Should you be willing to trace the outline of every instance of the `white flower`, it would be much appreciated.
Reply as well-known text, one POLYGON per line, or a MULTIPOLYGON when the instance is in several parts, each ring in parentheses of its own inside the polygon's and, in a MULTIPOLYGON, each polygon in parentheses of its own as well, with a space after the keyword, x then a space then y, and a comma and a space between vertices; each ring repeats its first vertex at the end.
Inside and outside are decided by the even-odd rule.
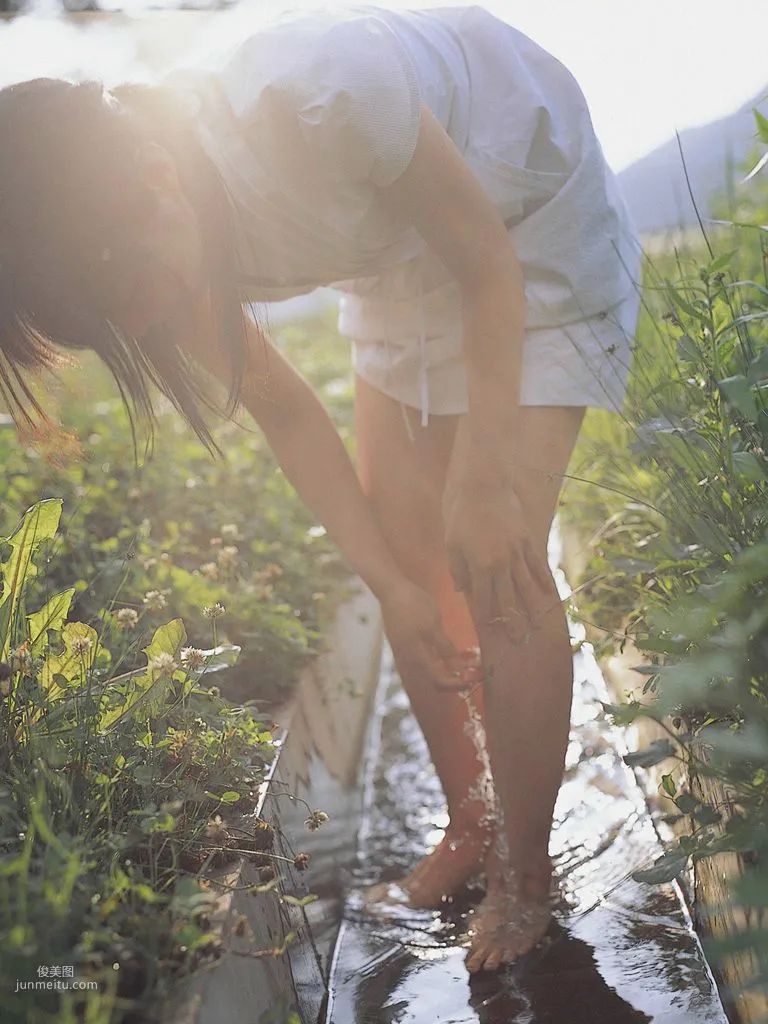
POLYGON ((213 581, 217 580, 219 576, 218 565, 214 562, 208 562, 201 565, 199 571, 205 578, 213 581))
POLYGON ((89 637, 79 637, 74 639, 71 646, 72 651, 76 654, 81 655, 87 654, 93 648, 93 640, 89 637))
POLYGON ((127 630, 134 629, 138 623, 138 614, 136 610, 127 607, 119 610, 115 613, 115 618, 118 628, 122 630, 127 630))
POLYGON ((16 650, 12 651, 9 657, 9 664, 12 672, 18 672, 31 674, 34 667, 34 660, 26 644, 21 644, 16 650))
POLYGON ((150 669, 158 674, 172 674, 178 667, 177 663, 171 654, 167 652, 162 652, 150 660, 150 669))
POLYGON ((219 618, 225 614, 225 607, 220 602, 216 602, 215 605, 203 607, 202 612, 203 616, 207 618, 215 619, 219 618))
POLYGON ((144 595, 143 602, 151 611, 159 611, 167 608, 167 591, 151 590, 144 595))
POLYGON ((219 548, 217 559, 220 566, 225 567, 229 567, 235 564, 239 550, 237 546, 231 545, 219 548))

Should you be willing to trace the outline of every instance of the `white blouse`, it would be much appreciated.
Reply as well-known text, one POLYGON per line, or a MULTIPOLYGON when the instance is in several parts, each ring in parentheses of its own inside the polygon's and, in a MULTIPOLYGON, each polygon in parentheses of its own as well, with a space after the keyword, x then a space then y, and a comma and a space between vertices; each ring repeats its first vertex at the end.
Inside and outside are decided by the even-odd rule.
POLYGON ((329 285, 342 290, 339 329, 352 338, 370 341, 383 332, 419 338, 460 329, 460 296, 451 275, 410 224, 396 221, 382 208, 377 190, 397 179, 409 165, 417 142, 421 102, 426 104, 458 147, 504 219, 524 271, 529 331, 576 324, 618 306, 636 287, 640 249, 633 226, 596 138, 584 97, 572 76, 557 60, 519 32, 478 6, 397 12, 370 6, 287 14, 241 41, 234 50, 208 67, 174 72, 167 81, 191 103, 201 142, 221 174, 235 208, 238 254, 250 299, 276 301, 329 285))

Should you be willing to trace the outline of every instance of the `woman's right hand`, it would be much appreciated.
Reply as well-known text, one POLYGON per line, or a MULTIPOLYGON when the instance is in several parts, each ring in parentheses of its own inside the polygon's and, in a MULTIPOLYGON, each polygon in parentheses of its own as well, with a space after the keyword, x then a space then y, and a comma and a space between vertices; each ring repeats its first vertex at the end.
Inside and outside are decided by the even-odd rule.
POLYGON ((380 598, 384 628, 393 652, 398 672, 427 679, 435 685, 444 688, 455 690, 461 685, 461 677, 456 667, 461 664, 461 656, 444 632, 438 607, 433 598, 418 586, 404 578, 397 586, 389 590, 380 598))

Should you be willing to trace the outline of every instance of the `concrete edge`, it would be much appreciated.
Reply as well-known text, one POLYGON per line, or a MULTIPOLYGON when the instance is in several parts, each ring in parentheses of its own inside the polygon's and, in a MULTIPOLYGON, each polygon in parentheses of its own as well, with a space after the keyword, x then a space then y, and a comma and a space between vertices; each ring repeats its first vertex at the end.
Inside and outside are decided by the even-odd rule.
MULTIPOLYGON (((307 916, 281 904, 278 889, 260 895, 245 893, 244 887, 260 884, 258 869, 244 858, 212 874, 226 887, 217 899, 210 929, 219 935, 224 952, 216 961, 178 981, 161 1004, 158 1018, 166 1024, 219 1024, 223 1021, 256 1021, 286 1000, 296 1002, 296 989, 289 955, 272 956, 268 951, 280 949, 289 930, 309 924, 307 916)), ((292 762, 285 775, 296 777, 295 750, 288 756, 290 745, 304 752, 308 726, 323 707, 326 718, 343 730, 346 742, 342 745, 326 735, 320 755, 343 786, 352 786, 362 751, 378 679, 383 643, 383 629, 378 601, 359 579, 355 595, 339 606, 328 634, 327 650, 300 672, 297 692, 276 717, 280 730, 278 750, 262 788, 256 813, 261 815, 286 758, 292 762), (338 703, 351 694, 353 712, 338 719, 338 703), (291 745, 293 734, 299 739, 291 745)))
MULTIPOLYGON (((696 929, 703 938, 724 939, 744 930, 748 925, 745 915, 734 910, 728 897, 731 883, 744 872, 743 858, 736 854, 726 853, 698 862, 691 871, 687 892, 696 929)), ((758 1024, 768 1018, 768 997, 758 992, 745 990, 745 986, 757 969, 755 962, 746 953, 733 956, 718 967, 717 978, 724 1004, 730 1018, 743 1024, 758 1024)), ((644 676, 632 670, 637 666, 647 666, 652 663, 628 639, 623 652, 597 659, 609 689, 617 702, 634 696, 641 700, 644 676)), ((647 797, 662 838, 671 840, 676 833, 675 827, 662 823, 663 816, 678 814, 678 809, 662 788, 662 775, 670 772, 670 766, 662 764, 649 769, 634 769, 647 797)), ((575 585, 582 576, 588 563, 588 538, 573 525, 561 523, 562 553, 562 568, 570 584, 575 585)), ((624 729, 628 750, 641 750, 655 740, 669 737, 664 728, 649 719, 643 719, 624 729)), ((680 785, 692 785, 702 800, 718 806, 729 803, 728 793, 721 785, 711 780, 701 780, 698 784, 682 777, 680 769, 671 772, 680 785)), ((595 628, 585 624, 587 639, 593 643, 599 635, 595 628)))

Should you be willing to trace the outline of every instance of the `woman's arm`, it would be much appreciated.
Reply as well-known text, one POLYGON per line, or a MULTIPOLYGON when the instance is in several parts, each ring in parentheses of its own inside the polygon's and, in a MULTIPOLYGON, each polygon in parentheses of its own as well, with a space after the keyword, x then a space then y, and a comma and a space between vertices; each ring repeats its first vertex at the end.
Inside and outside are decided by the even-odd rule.
POLYGON ((460 427, 450 474, 455 485, 446 515, 448 545, 454 579, 458 587, 471 591, 477 612, 487 619, 500 612, 512 616, 517 600, 512 582, 529 614, 534 616, 542 605, 539 584, 546 584, 547 571, 533 550, 514 487, 518 437, 520 381, 526 310, 523 273, 502 218, 454 144, 430 110, 422 104, 419 137, 412 160, 401 176, 379 193, 395 216, 407 218, 456 278, 462 293, 464 350, 468 376, 469 410, 460 427))
MULTIPOLYGON (((346 449, 327 412, 304 379, 250 321, 246 321, 250 362, 243 386, 242 402, 262 429, 280 465, 301 498, 336 541, 344 556, 380 601, 388 637, 401 666, 407 663, 438 684, 455 685, 455 676, 447 664, 457 653, 444 633, 436 603, 400 571, 380 531, 346 449)), ((196 317, 194 330, 188 323, 183 344, 196 361, 229 387, 232 371, 215 339, 210 308, 206 301, 196 317)))

